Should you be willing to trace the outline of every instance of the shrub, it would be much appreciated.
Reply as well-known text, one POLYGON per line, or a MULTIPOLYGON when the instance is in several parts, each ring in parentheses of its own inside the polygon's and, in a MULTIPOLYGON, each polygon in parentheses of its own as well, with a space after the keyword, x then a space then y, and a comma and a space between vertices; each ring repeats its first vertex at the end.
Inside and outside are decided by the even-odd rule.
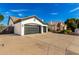
POLYGON ((72 33, 72 30, 67 30, 68 35, 69 34, 72 33))
POLYGON ((64 30, 59 33, 69 34, 72 33, 72 30, 64 30))

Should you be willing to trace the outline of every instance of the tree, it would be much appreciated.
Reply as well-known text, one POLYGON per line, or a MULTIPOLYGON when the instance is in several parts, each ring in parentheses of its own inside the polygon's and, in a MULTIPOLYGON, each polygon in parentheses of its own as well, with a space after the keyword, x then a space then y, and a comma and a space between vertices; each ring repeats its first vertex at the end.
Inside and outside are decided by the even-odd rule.
MULTIPOLYGON (((0 15, 0 22, 3 21, 4 17, 3 15, 0 15)), ((4 28, 2 24, 0 24, 0 31, 4 28)))
POLYGON ((2 15, 0 15, 0 23, 4 18, 4 16, 2 15))
POLYGON ((77 26, 78 29, 79 27, 79 19, 76 20, 77 26))
POLYGON ((68 18, 66 22, 65 20, 65 24, 67 24, 67 27, 72 30, 73 33, 74 31, 77 27, 76 19, 77 20, 76 18, 70 18, 69 20, 68 18))
POLYGON ((0 24, 0 32, 5 28, 7 27, 3 24, 0 24))
POLYGON ((74 18, 69 18, 71 19, 67 19, 65 22, 65 24, 69 24, 68 23, 70 24, 75 22, 77 20, 74 18))

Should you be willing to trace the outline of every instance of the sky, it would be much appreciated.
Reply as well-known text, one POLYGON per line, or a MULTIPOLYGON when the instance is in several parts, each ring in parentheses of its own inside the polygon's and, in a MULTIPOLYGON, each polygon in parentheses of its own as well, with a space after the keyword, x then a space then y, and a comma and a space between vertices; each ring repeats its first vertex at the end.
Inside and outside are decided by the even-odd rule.
POLYGON ((67 20, 69 18, 79 18, 79 4, 77 3, 0 3, 0 14, 4 15, 4 19, 1 23, 5 24, 6 25, 9 19, 9 16, 14 16, 20 18, 22 18, 34 15, 38 16, 40 19, 45 20, 43 21, 47 23, 51 21, 56 22, 63 22, 67 20))

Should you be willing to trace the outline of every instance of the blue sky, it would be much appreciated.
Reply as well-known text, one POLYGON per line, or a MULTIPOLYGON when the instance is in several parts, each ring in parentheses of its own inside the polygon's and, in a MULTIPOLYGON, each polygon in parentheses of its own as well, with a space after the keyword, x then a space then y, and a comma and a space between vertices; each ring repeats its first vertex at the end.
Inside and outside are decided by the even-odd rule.
POLYGON ((25 17, 35 15, 42 19, 46 22, 51 22, 49 21, 57 22, 55 21, 59 22, 62 21, 63 22, 69 18, 79 18, 79 4, 77 3, 0 3, 0 13, 4 15, 5 17, 3 21, 2 22, 2 23, 7 24, 8 20, 9 15, 10 16, 14 16, 22 18, 25 17))

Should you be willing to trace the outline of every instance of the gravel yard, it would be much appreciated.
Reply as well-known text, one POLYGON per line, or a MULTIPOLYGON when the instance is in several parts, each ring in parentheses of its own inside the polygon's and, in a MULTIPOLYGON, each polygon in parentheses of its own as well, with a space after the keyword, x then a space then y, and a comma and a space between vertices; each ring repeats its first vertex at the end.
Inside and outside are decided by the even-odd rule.
POLYGON ((78 55, 79 53, 79 48, 78 50, 79 46, 78 48, 79 42, 79 36, 68 35, 60 34, 59 34, 48 32, 49 33, 39 34, 33 34, 22 36, 20 36, 12 34, 6 34, 0 35, 0 54, 9 54, 7 55, 12 54, 13 55, 14 54, 19 55, 17 54, 22 55, 60 55, 71 54, 71 52, 69 51, 76 52, 78 55), (75 44, 75 48, 73 47, 75 44))

